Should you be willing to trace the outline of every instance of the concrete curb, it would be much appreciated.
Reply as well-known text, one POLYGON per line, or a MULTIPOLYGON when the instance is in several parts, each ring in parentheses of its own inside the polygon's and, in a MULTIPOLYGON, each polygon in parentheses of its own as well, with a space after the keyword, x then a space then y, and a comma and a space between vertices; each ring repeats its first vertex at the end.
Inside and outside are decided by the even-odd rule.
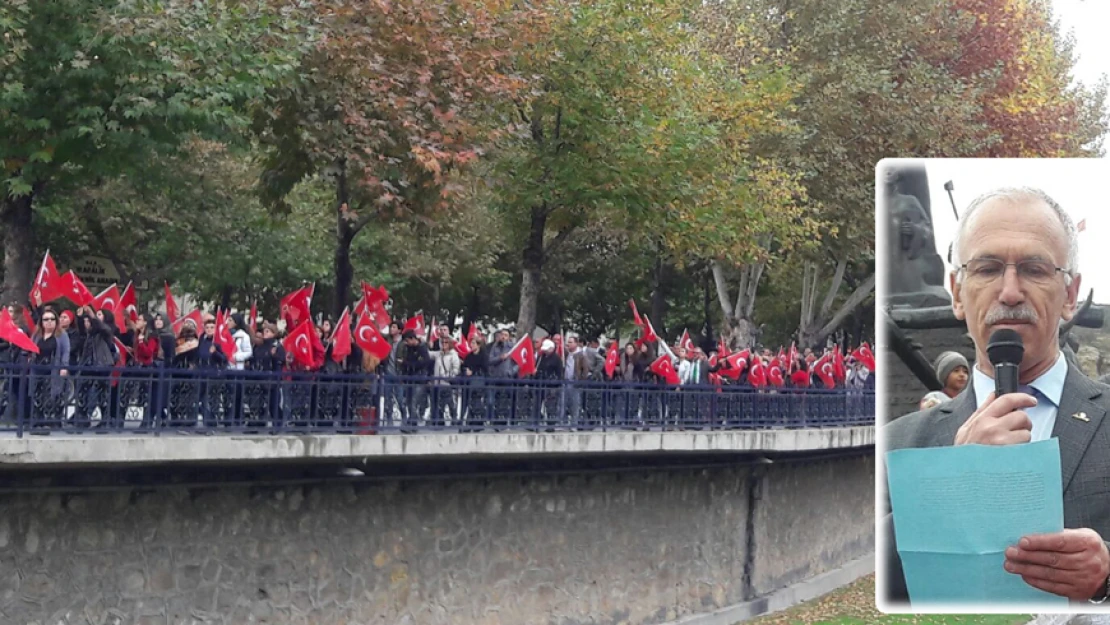
POLYGON ((215 436, 173 435, 156 436, 96 435, 33 436, 0 438, 0 468, 90 465, 140 465, 185 462, 228 462, 318 460, 353 460, 395 458, 554 457, 587 454, 615 454, 777 452, 794 452, 868 447, 875 444, 875 426, 814 429, 654 432, 483 433, 439 433, 400 435, 219 435, 215 436))
POLYGON ((730 625, 767 614, 780 611, 816 598, 849 584, 864 576, 874 572, 875 560, 874 554, 869 554, 861 558, 853 560, 837 569, 820 574, 812 578, 773 592, 763 597, 730 606, 708 613, 688 616, 663 625, 730 625))

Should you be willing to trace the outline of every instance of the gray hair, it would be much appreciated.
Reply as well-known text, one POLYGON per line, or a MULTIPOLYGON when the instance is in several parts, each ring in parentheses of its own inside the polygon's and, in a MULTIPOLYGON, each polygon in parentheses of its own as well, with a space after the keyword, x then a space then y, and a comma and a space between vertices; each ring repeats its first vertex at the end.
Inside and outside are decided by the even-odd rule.
POLYGON ((1068 247, 1065 277, 1066 283, 1070 284, 1078 269, 1079 248, 1078 243, 1078 232, 1071 218, 1057 202, 1041 189, 1029 187, 1007 187, 994 190, 984 194, 973 200, 959 221, 953 242, 951 263, 957 272, 957 280, 960 279, 959 267, 962 263, 960 254, 962 238, 969 223, 978 209, 991 200, 1002 198, 1010 200, 1038 200, 1050 208, 1058 218, 1065 233, 1068 247))

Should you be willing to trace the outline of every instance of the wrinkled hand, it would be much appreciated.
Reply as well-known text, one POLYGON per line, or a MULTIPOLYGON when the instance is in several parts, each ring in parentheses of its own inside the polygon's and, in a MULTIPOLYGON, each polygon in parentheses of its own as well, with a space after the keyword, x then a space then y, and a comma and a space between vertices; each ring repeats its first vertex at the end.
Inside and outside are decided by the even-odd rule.
POLYGON ((1031 442, 1032 422, 1023 409, 1036 406, 1037 400, 1030 395, 1022 393, 1009 393, 997 399, 995 393, 991 393, 981 407, 959 428, 954 443, 956 445, 970 444, 1007 445, 1031 442))
POLYGON ((1005 553, 1006 558, 1004 567, 1008 572, 1019 575, 1030 586, 1074 600, 1085 601, 1101 593, 1110 571, 1110 554, 1098 533, 1090 529, 1067 529, 1057 533, 1024 536, 1017 546, 1010 546, 1005 553))

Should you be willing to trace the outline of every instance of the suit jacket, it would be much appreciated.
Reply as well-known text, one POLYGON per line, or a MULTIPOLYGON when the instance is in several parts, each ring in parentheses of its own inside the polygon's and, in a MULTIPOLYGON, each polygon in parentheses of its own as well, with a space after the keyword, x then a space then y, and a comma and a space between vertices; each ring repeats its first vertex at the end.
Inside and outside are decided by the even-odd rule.
MULTIPOLYGON (((1104 423, 1106 414, 1110 407, 1110 386, 1092 381, 1070 363, 1051 436, 1059 439, 1062 475, 1064 519, 1065 528, 1089 528, 1098 532, 1105 542, 1110 537, 1110 426, 1104 423), (1084 412, 1089 422, 1072 417, 1084 412)), ((970 380, 965 391, 949 402, 898 418, 883 428, 887 451, 905 448, 939 447, 952 445, 958 430, 975 411, 977 403, 970 380)), ((886 573, 888 602, 905 604, 908 599, 901 563, 896 550, 889 500, 886 496, 883 522, 889 539, 883 563, 886 573)))

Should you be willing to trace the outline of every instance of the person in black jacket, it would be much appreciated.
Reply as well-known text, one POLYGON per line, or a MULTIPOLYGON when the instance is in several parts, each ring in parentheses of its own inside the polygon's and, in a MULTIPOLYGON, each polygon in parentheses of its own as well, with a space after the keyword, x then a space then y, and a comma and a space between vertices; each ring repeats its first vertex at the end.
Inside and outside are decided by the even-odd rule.
POLYGON ((479 430, 486 420, 486 391, 484 378, 488 377, 488 355, 480 335, 476 334, 469 340, 469 353, 463 360, 461 364, 461 373, 465 387, 462 397, 461 415, 465 415, 466 423, 466 431, 479 430))
POLYGON ((204 321, 204 332, 199 339, 198 352, 198 369, 204 370, 200 385, 201 413, 205 426, 211 428, 218 424, 217 413, 224 414, 229 393, 225 383, 215 379, 222 377, 221 372, 227 368, 228 360, 225 353, 215 344, 215 332, 216 326, 215 319, 209 318, 204 321))
MULTIPOLYGON (((286 353, 281 343, 277 338, 277 327, 271 323, 263 323, 262 342, 254 347, 252 358, 247 362, 251 370, 266 375, 255 383, 254 392, 247 393, 248 407, 252 415, 262 416, 268 414, 273 428, 280 428, 282 421, 280 375, 286 359, 286 353)), ((251 427, 265 427, 265 422, 253 419, 247 425, 251 427)))
POLYGON ((86 307, 81 310, 77 326, 83 329, 84 338, 82 346, 82 355, 79 362, 86 370, 82 372, 78 395, 80 399, 73 418, 74 424, 80 427, 90 427, 94 411, 100 411, 100 422, 97 427, 104 428, 117 424, 116 414, 119 409, 111 404, 110 370, 117 361, 114 328, 114 314, 110 311, 97 311, 94 317, 90 308, 86 307))
MULTIPOLYGON (((413 331, 407 330, 402 335, 403 348, 400 356, 399 369, 401 375, 409 378, 422 377, 427 378, 432 376, 434 366, 434 362, 426 345, 422 343, 413 331)), ((411 428, 417 426, 426 408, 427 389, 425 380, 411 379, 403 381, 405 389, 405 424, 411 428)))

